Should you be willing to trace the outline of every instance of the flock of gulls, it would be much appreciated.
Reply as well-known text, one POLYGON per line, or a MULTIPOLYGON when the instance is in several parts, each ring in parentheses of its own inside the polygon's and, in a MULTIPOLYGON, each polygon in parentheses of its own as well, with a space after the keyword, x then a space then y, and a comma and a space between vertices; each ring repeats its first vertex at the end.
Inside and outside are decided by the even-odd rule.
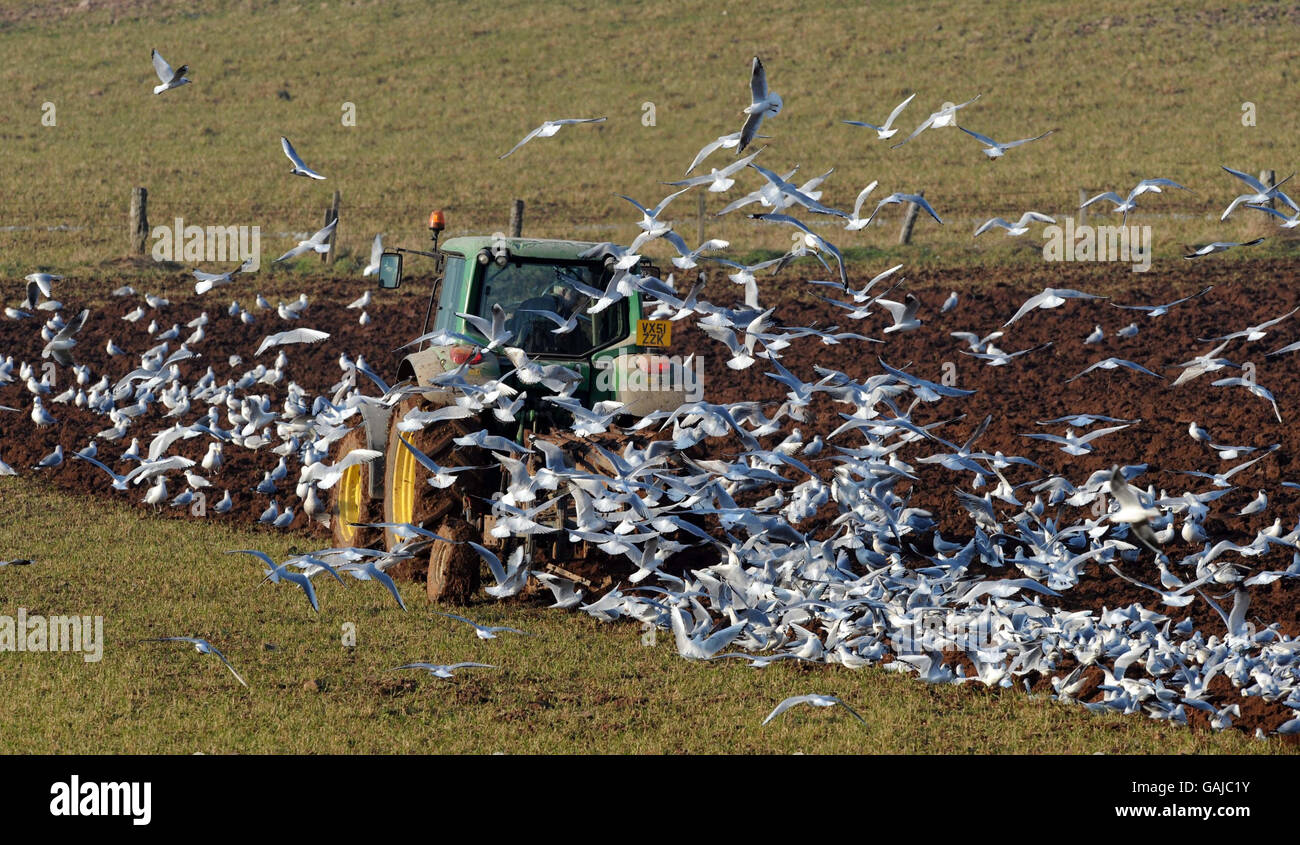
MULTIPOLYGON (((497 536, 515 539, 561 533, 629 562, 634 571, 601 596, 533 564, 517 541, 504 562, 482 544, 470 543, 494 577, 486 592, 500 600, 545 588, 558 608, 669 631, 681 656, 698 661, 738 659, 760 668, 784 660, 883 667, 936 683, 1012 687, 1049 677, 1055 700, 1075 701, 1095 668, 1103 677, 1084 707, 1178 722, 1201 710, 1215 729, 1230 727, 1241 706, 1209 691, 1223 677, 1237 692, 1300 710, 1300 640, 1249 615, 1252 588, 1300 576, 1300 524, 1288 528, 1280 517, 1245 545, 1210 537, 1204 519, 1237 474, 1275 451, 1221 443, 1195 422, 1188 433, 1233 466, 1219 472, 1188 472, 1206 489, 1173 493, 1154 487, 1144 466, 1121 463, 1082 479, 1042 474, 1030 459, 977 448, 989 418, 964 436, 953 434, 967 390, 885 363, 888 337, 919 328, 925 317, 895 265, 854 290, 841 251, 807 221, 836 219, 848 232, 863 229, 888 205, 914 203, 941 224, 941 217, 919 194, 891 193, 860 216, 876 182, 859 193, 852 214, 821 203, 823 175, 796 185, 794 169, 767 169, 746 152, 784 106, 755 57, 742 127, 705 144, 671 194, 650 208, 626 196, 642 217, 631 245, 603 244, 618 267, 605 290, 586 289, 592 314, 638 290, 657 303, 654 318, 691 321, 719 346, 728 369, 766 368, 777 401, 691 402, 629 421, 614 402, 587 409, 568 398, 576 374, 563 367, 539 367, 511 342, 502 312, 476 322, 483 349, 502 350, 516 369, 488 384, 468 384, 460 368, 433 379, 460 398, 446 409, 410 412, 401 425, 409 433, 453 417, 513 419, 521 383, 545 383, 572 415, 572 430, 597 442, 605 472, 578 471, 560 448, 540 437, 522 445, 482 430, 458 441, 489 453, 510 481, 494 503, 497 536), (750 266, 707 253, 730 245, 714 239, 692 251, 664 216, 666 205, 689 189, 725 193, 751 175, 755 186, 723 211, 760 204, 755 220, 794 227, 802 236, 786 256, 750 266), (761 301, 759 275, 807 254, 821 262, 829 278, 808 280, 836 313, 881 335, 785 325, 761 301), (933 514, 909 504, 908 490, 927 465, 939 465, 967 480, 952 502, 971 516, 968 537, 941 537, 933 514), (712 262, 736 285, 706 301, 701 274, 689 287, 635 273, 642 247, 660 238, 672 246, 681 271, 712 262), (1100 611, 1061 608, 1089 565, 1140 587, 1147 600, 1100 611), (783 348, 813 341, 875 352, 864 379, 824 365, 796 374, 780 363, 783 348), (800 430, 815 402, 833 403, 843 423, 808 438, 800 430), (662 568, 672 555, 692 545, 711 550, 713 563, 676 575, 662 568), (1224 625, 1208 633, 1179 611, 1205 601, 1224 625), (604 448, 617 429, 653 435, 647 445, 604 448), (690 172, 719 151, 731 151, 734 162, 695 178, 690 172), (911 412, 938 402, 951 419, 922 426, 911 412), (1160 583, 1149 584, 1131 575, 1138 560, 1157 562, 1160 583), (545 523, 545 513, 563 502, 573 510, 562 530, 545 523), (1177 537, 1202 549, 1176 560, 1161 550, 1177 537), (692 457, 691 446, 707 442, 711 458, 692 457), (806 530, 829 505, 836 515, 806 530)), ((308 313, 309 299, 215 309, 182 323, 164 298, 120 287, 123 314, 72 312, 55 299, 61 276, 39 271, 28 276, 24 300, 4 315, 41 326, 41 361, 0 357, 0 413, 27 413, 35 427, 50 426, 72 405, 105 421, 91 442, 62 445, 27 473, 54 473, 66 461, 83 461, 103 471, 105 486, 160 508, 186 506, 204 492, 218 514, 231 508, 232 491, 213 485, 230 450, 246 450, 267 467, 257 488, 233 493, 265 499, 261 523, 285 528, 299 510, 328 525, 327 495, 348 466, 380 457, 363 449, 331 462, 332 446, 360 422, 364 405, 393 405, 419 387, 389 384, 362 359, 340 354, 338 383, 315 396, 292 380, 292 347, 326 340, 329 333, 297 325, 308 313), (135 356, 109 340, 110 371, 78 363, 77 336, 89 320, 119 320, 149 347, 135 356), (203 346, 228 321, 251 322, 279 320, 248 360, 206 360, 203 346), (176 454, 176 446, 197 439, 207 447, 200 462, 176 454)), ((260 564, 262 581, 304 593, 304 612, 320 612, 330 582, 377 581, 401 612, 408 609, 387 570, 449 540, 419 525, 384 525, 402 540, 393 551, 328 547, 277 561, 257 549, 231 550, 260 564)), ((1282 419, 1275 397, 1227 357, 1234 342, 1260 339, 1292 313, 1218 337, 1198 339, 1175 384, 1215 372, 1214 385, 1248 392, 1282 419)), ((1097 295, 1048 287, 988 334, 955 332, 964 353, 991 366, 1009 366, 1051 344, 1006 353, 996 345, 1017 321, 1097 295)), ((1077 456, 1105 448, 1106 436, 1141 422, 1079 412, 1023 433, 1077 456)), ((1234 199, 1223 217, 1243 206, 1295 221, 1270 205, 1300 210, 1282 190, 1225 167, 1252 191, 1234 199)), ((1125 218, 1137 199, 1184 187, 1167 179, 1147 179, 1124 196, 1106 191, 1083 205, 1108 201, 1125 218)), ((973 112, 978 96, 930 114, 896 149, 973 112)), ((858 711, 837 696, 814 692, 777 703, 762 725, 801 705, 858 711)), ((442 679, 491 664, 418 660, 393 667, 442 679)), ((530 143, 604 118, 548 120, 502 155, 503 160, 530 143)), ((993 217, 974 234, 1000 227, 1013 237, 1053 218, 1027 210, 1015 222, 993 217)), ((1003 144, 962 126, 991 159, 1048 137, 1051 131, 1003 144)), ((436 487, 451 487, 468 467, 440 467, 406 440, 436 487)), ((191 82, 154 52, 158 95, 191 82)), ((248 264, 222 274, 194 272, 199 297, 251 270, 248 264)), ((524 632, 441 613, 486 640, 524 632)), ((881 125, 845 120, 891 140, 913 93, 881 125)), ((1117 367, 1164 378, 1132 361, 1106 357, 1070 379, 1117 367)), ((331 248, 327 226, 278 259, 331 248)), ((203 638, 172 636, 221 661, 247 687, 226 656, 203 638)), ((294 175, 324 179, 282 138, 294 175)), ((1128 306, 1154 319, 1207 291, 1174 303, 1128 306)), ((1270 505, 1263 491, 1242 515, 1263 513, 1270 505)), ((1300 719, 1290 718, 1277 732, 1300 732, 1300 719)), ((574 322, 553 314, 559 333, 574 322)), ((365 309, 370 292, 347 307, 365 309)), ((941 312, 960 307, 954 293, 941 312)))

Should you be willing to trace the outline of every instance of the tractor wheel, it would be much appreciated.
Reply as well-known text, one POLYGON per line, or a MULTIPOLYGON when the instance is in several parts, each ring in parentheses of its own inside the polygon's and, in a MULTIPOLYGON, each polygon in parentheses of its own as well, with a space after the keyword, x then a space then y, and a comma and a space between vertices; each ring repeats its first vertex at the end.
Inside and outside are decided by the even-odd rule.
MULTIPOLYGON (((333 542, 336 547, 354 547, 365 548, 378 546, 382 539, 378 529, 357 527, 353 524, 377 521, 380 509, 370 495, 370 473, 376 469, 372 462, 349 467, 330 491, 330 524, 333 542)), ((341 438, 336 448, 335 461, 341 460, 354 450, 367 447, 364 427, 358 426, 341 438)))
MULTIPOLYGON (((396 428, 409 410, 423 406, 422 400, 415 396, 400 402, 391 415, 385 465, 384 521, 390 523, 408 523, 435 531, 447 518, 462 514, 465 496, 484 495, 485 478, 495 482, 500 474, 493 470, 471 471, 458 474, 454 485, 441 489, 428 485, 429 473, 401 442, 402 438, 441 466, 452 468, 460 466, 485 464, 483 451, 475 447, 462 447, 453 442, 455 438, 474 432, 480 427, 476 418, 447 420, 423 430, 404 433, 396 428)), ((400 564, 392 570, 394 577, 414 578, 422 575, 427 561, 417 558, 400 564)), ((385 547, 390 551, 403 541, 392 529, 385 529, 385 547)), ((445 544, 435 541, 434 549, 445 544)))
POLYGON ((478 533, 460 516, 451 516, 446 519, 434 530, 441 536, 458 542, 454 544, 436 541, 429 554, 427 581, 427 597, 432 602, 464 605, 469 603, 479 590, 481 561, 478 554, 465 541, 481 541, 478 533))

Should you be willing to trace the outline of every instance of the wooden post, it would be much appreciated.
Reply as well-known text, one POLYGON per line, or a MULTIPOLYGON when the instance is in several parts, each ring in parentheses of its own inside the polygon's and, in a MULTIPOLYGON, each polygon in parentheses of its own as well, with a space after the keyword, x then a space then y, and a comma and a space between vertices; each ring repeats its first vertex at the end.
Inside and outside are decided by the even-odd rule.
POLYGON ((1088 210, 1082 206, 1089 198, 1085 189, 1081 187, 1078 189, 1079 195, 1079 205, 1077 217, 1079 226, 1087 225, 1088 215, 1088 210))
POLYGON ((132 188, 128 222, 129 255, 144 255, 146 251, 146 246, 149 230, 147 215, 147 189, 143 187, 132 188))
MULTIPOLYGON (((337 255, 338 231, 337 225, 328 239, 331 248, 321 256, 322 263, 334 264, 337 255)), ((324 225, 328 225, 339 218, 340 191, 336 189, 333 194, 331 207, 325 211, 324 225)))
MULTIPOLYGON (((919 206, 910 202, 905 216, 899 238, 899 243, 905 245, 910 243, 913 228, 920 210, 919 206)), ((923 197, 925 192, 921 191, 916 195, 923 197)))
POLYGON ((510 219, 510 236, 513 238, 518 238, 522 236, 522 230, 524 211, 524 201, 521 199, 515 199, 512 205, 510 219))
MULTIPOLYGON (((1267 188, 1271 188, 1275 186, 1275 171, 1271 170, 1265 170, 1260 173, 1259 181, 1267 188)), ((1268 208, 1276 208, 1276 199, 1270 199, 1268 203, 1268 208)))

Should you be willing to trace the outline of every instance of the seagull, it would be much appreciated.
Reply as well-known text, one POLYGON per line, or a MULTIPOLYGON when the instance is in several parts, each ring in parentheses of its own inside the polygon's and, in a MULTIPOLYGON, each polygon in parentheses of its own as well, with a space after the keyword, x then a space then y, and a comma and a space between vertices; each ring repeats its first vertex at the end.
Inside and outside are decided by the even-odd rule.
POLYGON ((1054 218, 1034 211, 1027 211, 1013 224, 1000 217, 992 218, 981 225, 974 233, 975 238, 994 227, 1005 228, 1007 236, 1021 236, 1028 232, 1030 222, 1041 222, 1053 224, 1056 222, 1054 218))
POLYGON ((509 632, 524 635, 528 635, 527 633, 515 628, 504 626, 488 626, 480 625, 465 617, 439 611, 433 611, 435 614, 440 615, 469 624, 475 629, 477 637, 484 640, 496 638, 497 632, 509 632))
POLYGON ((731 149, 737 147, 740 142, 741 132, 736 132, 721 136, 703 146, 683 175, 689 176, 690 172, 706 158, 718 149, 731 149))
POLYGON ((907 292, 903 304, 878 297, 875 302, 889 311, 894 321, 893 325, 885 328, 883 333, 889 333, 914 330, 922 326, 922 321, 915 317, 920 304, 919 300, 911 293, 907 292))
POLYGON ((1071 289, 1056 289, 1048 287, 1038 294, 1025 301, 1015 315, 1004 324, 1004 328, 1010 325, 1031 311, 1039 308, 1046 309, 1055 308, 1062 305, 1069 299, 1104 299, 1108 297, 1091 294, 1071 289))
POLYGON ((981 95, 977 94, 975 98, 959 105, 946 104, 937 112, 933 113, 924 121, 917 128, 907 139, 892 146, 891 149, 895 149, 907 143, 929 128, 940 128, 952 126, 956 126, 956 111, 973 103, 979 99, 981 95))
MULTIPOLYGON (((1281 316, 1226 335, 1210 338, 1198 338, 1198 342, 1225 342, 1244 337, 1250 342, 1254 342, 1260 340, 1268 334, 1266 330, 1283 321, 1300 311, 1300 306, 1281 316)), ((1215 350, 1211 355, 1215 354, 1219 350, 1215 350)))
POLYGON ((1115 307, 1128 310, 1136 310, 1145 311, 1150 319, 1163 316, 1168 313, 1170 309, 1178 305, 1203 296, 1215 286, 1209 285, 1196 293, 1169 303, 1156 306, 1140 305, 1122 305, 1111 303, 1115 307))
POLYGON ((153 92, 156 95, 191 82, 185 75, 189 67, 185 65, 174 71, 155 48, 151 52, 151 56, 154 70, 162 83, 154 87, 153 92))
POLYGON ((598 118, 584 118, 551 120, 545 121, 542 125, 531 131, 510 150, 498 158, 501 159, 506 158, 532 139, 540 137, 544 138, 554 136, 563 126, 588 123, 598 123, 606 121, 605 117, 598 118))
POLYGON ((883 124, 879 126, 859 121, 841 120, 842 123, 854 126, 873 129, 877 132, 878 140, 887 140, 899 131, 895 128, 891 128, 894 122, 902 111, 917 94, 913 93, 895 107, 883 124))
MULTIPOLYGON (((370 256, 368 263, 362 272, 363 277, 367 277, 379 271, 383 250, 383 245, 382 243, 383 233, 377 234, 372 244, 370 256)), ((353 304, 346 307, 353 308, 364 307, 369 301, 360 305, 353 304)))
MULTIPOLYGON (((42 272, 29 274, 25 277, 25 281, 35 285, 37 290, 48 299, 52 297, 52 282, 62 280, 64 276, 42 272)), ((36 307, 35 298, 29 294, 28 299, 29 307, 36 307)))
POLYGON ((1090 453, 1093 449, 1089 442, 1102 436, 1128 428, 1127 424, 1091 430, 1081 437, 1076 437, 1072 429, 1067 429, 1065 437, 1043 433, 1027 433, 1020 436, 1061 444, 1061 451, 1074 456, 1078 456, 1090 453))
POLYGON ((992 139, 988 137, 959 126, 961 130, 987 146, 982 151, 990 160, 1002 157, 1007 150, 1027 143, 1039 140, 1051 134, 1057 130, 1050 130, 1038 136, 999 144, 992 139))
POLYGON ((275 260, 275 264, 314 250, 318 253, 323 254, 328 253, 331 247, 329 240, 338 222, 337 217, 331 222, 307 239, 298 242, 296 246, 275 260))
POLYGON ((943 222, 927 201, 919 194, 911 194, 896 192, 879 201, 875 209, 864 225, 869 225, 880 210, 887 204, 913 203, 925 211, 942 226, 943 222))
POLYGON ((749 166, 761 173, 783 198, 791 199, 814 213, 825 214, 847 218, 849 217, 845 212, 823 205, 815 198, 805 193, 799 188, 780 177, 775 173, 751 162, 749 166))
POLYGON ((1113 523, 1128 523, 1130 533, 1138 539, 1159 557, 1164 557, 1155 545, 1156 539, 1154 532, 1148 524, 1150 520, 1161 517, 1158 509, 1148 507, 1142 503, 1138 495, 1129 484, 1118 466, 1113 466, 1108 485, 1111 494, 1119 506, 1118 510, 1108 514, 1108 519, 1113 523))
POLYGON ((874 180, 861 190, 856 199, 853 211, 844 228, 849 231, 856 231, 866 227, 871 222, 871 217, 863 218, 860 215, 861 208, 867 196, 874 191, 878 184, 878 180, 874 180))
POLYGON ((215 287, 232 283, 233 277, 236 273, 252 272, 253 265, 257 260, 257 256, 250 256, 236 269, 223 274, 212 274, 196 270, 192 271, 196 280, 195 293, 199 295, 205 294, 215 287))
POLYGON ((330 334, 326 332, 307 328, 300 328, 270 335, 264 338, 256 351, 255 356, 259 356, 269 348, 280 345, 303 343, 316 343, 329 338, 330 334))
POLYGON ((185 642, 193 644, 197 652, 203 654, 213 654, 219 658, 243 686, 248 687, 247 683, 240 676, 226 658, 219 650, 204 639, 191 637, 165 637, 161 638, 151 638, 145 641, 156 642, 185 642))
POLYGON ((307 177, 317 180, 325 180, 326 177, 307 167, 299 156, 287 137, 281 136, 282 150, 292 163, 291 174, 307 177))
POLYGON ((845 290, 848 291, 848 282, 842 253, 838 248, 815 233, 799 220, 789 215, 772 213, 764 214, 750 214, 750 218, 779 223, 787 223, 797 228, 805 233, 804 242, 808 247, 828 252, 835 257, 838 265, 840 278, 845 290))
POLYGON ((1222 379, 1212 382, 1212 386, 1237 386, 1245 388, 1252 394, 1269 402, 1279 423, 1282 422, 1279 409, 1272 393, 1265 388, 1257 384, 1251 379, 1237 377, 1222 379))
POLYGON ((753 141, 764 118, 778 116, 783 106, 783 101, 779 94, 769 90, 764 67, 759 57, 755 56, 752 63, 750 84, 751 94, 751 104, 743 112, 747 116, 740 132, 740 138, 737 148, 737 156, 753 141))
POLYGON ((1300 211, 1290 217, 1274 208, 1268 206, 1248 204, 1247 207, 1268 213, 1284 221, 1279 225, 1283 228, 1290 229, 1300 226, 1300 211))
POLYGON ((368 289, 359 297, 351 303, 346 306, 346 309, 355 310, 364 309, 371 303, 372 299, 371 293, 368 289))
POLYGON ((1187 254, 1183 254, 1185 259, 1192 259, 1219 252, 1223 252, 1233 248, 1253 246, 1263 242, 1265 238, 1261 237, 1250 241, 1242 243, 1234 242, 1215 242, 1197 247, 1188 247, 1193 251, 1187 254))
MULTIPOLYGON (((1238 205, 1245 203, 1249 206, 1257 208, 1262 205, 1268 204, 1276 200, 1280 200, 1295 211, 1300 213, 1300 207, 1279 189, 1292 178, 1293 174, 1275 185, 1270 187, 1265 186, 1261 181, 1248 174, 1222 166, 1225 171, 1243 181, 1252 189, 1255 193, 1241 195, 1235 198, 1221 216, 1221 221, 1225 220, 1238 205)), ((1283 214, 1277 213, 1282 219, 1287 219, 1283 214)))
POLYGON ((1111 201, 1115 206, 1111 211, 1123 213, 1123 219, 1126 224, 1127 213, 1136 208, 1135 199, 1146 193, 1162 193, 1162 187, 1170 187, 1183 190, 1190 190, 1166 178, 1159 178, 1140 181, 1123 200, 1113 191, 1104 192, 1089 199, 1079 206, 1080 210, 1100 200, 1105 199, 1111 201))
POLYGON ((557 313, 548 310, 538 309, 519 309, 524 313, 533 313, 541 315, 545 317, 556 324, 557 328, 551 331, 552 334, 565 334, 576 329, 579 320, 580 314, 576 311, 567 318, 563 317, 557 313))
POLYGON ((1122 367, 1163 379, 1163 377, 1140 365, 1133 362, 1115 357, 1109 357, 1091 365, 1078 374, 1065 381, 1069 383, 1096 369, 1104 369, 1111 370, 1122 367))
POLYGON ((488 340, 488 345, 483 349, 490 351, 502 345, 513 337, 514 332, 505 328, 506 318, 504 310, 499 303, 494 303, 491 307, 492 318, 490 322, 482 317, 458 311, 456 315, 467 321, 488 340))
POLYGON ((497 668, 496 666, 474 662, 464 662, 448 665, 433 664, 425 662, 414 662, 395 667, 391 671, 411 669, 422 669, 439 678, 451 678, 456 670, 467 668, 497 668))
POLYGON ((826 695, 811 694, 787 698, 778 704, 762 723, 764 725, 794 706, 802 704, 819 707, 828 707, 839 705, 845 709, 863 724, 867 724, 861 715, 851 707, 836 697, 826 695))
POLYGON ((730 189, 735 183, 733 176, 751 163, 759 153, 755 152, 743 158, 738 159, 722 168, 713 168, 710 173, 677 181, 664 183, 668 185, 682 187, 690 187, 708 184, 708 192, 724 192, 730 189))

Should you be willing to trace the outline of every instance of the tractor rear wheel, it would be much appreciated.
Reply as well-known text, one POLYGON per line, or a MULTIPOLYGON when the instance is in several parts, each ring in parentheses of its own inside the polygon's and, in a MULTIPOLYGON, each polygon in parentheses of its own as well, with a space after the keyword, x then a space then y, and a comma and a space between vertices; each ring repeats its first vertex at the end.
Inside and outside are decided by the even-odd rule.
POLYGON ((441 522, 435 530, 439 535, 457 542, 451 543, 436 541, 430 551, 427 576, 427 596, 431 602, 448 603, 462 605, 468 604, 479 590, 481 561, 478 555, 465 541, 479 541, 483 538, 460 516, 450 516, 441 522))
MULTIPOLYGON (((382 541, 379 529, 358 527, 353 523, 363 523, 376 521, 380 508, 370 495, 370 473, 375 471, 374 462, 350 466, 330 491, 330 525, 333 543, 337 547, 375 547, 382 541)), ((341 438, 337 445, 334 460, 341 460, 354 450, 367 448, 364 426, 358 426, 341 438)))
MULTIPOLYGON (((455 484, 441 489, 428 484, 430 473, 403 443, 403 439, 439 465, 450 468, 485 464, 483 449, 456 445, 455 438, 477 431, 480 427, 477 417, 443 421, 422 430, 402 432, 397 428, 409 410, 425 406, 421 398, 413 397, 400 402, 391 415, 385 465, 384 521, 390 523, 407 523, 438 532, 438 527, 451 517, 461 517, 466 496, 485 495, 485 479, 495 482, 499 474, 494 470, 473 470, 457 474, 455 484)), ((422 556, 397 565, 391 573, 396 577, 414 578, 423 575, 428 561, 422 556)), ((390 528, 384 531, 384 546, 391 551, 404 539, 390 528)), ((436 552, 447 544, 435 541, 431 551, 436 552)), ((475 561, 474 575, 477 580, 477 555, 475 561)))

